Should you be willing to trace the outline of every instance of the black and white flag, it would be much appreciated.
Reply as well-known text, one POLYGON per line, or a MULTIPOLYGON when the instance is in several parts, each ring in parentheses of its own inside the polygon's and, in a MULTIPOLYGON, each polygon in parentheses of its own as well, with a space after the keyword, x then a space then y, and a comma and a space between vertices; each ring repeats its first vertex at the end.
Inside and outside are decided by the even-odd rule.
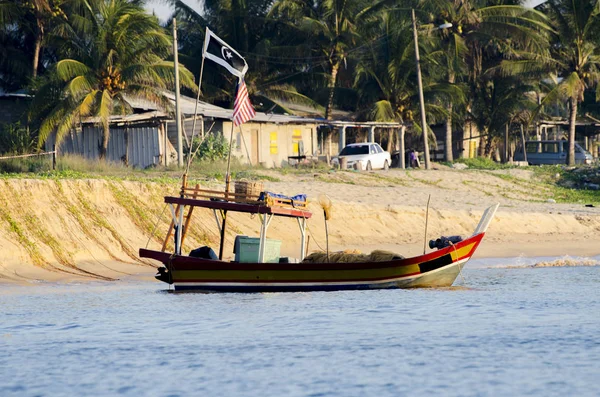
POLYGON ((211 60, 226 68, 231 73, 241 79, 242 79, 248 69, 248 65, 242 56, 225 42, 213 33, 210 29, 206 28, 206 32, 203 53, 203 57, 211 60))

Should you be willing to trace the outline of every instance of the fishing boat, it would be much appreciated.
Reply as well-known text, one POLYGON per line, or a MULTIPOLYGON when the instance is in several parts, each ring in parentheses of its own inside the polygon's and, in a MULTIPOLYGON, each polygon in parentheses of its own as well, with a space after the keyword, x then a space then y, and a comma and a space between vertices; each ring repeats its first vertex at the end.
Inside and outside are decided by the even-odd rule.
MULTIPOLYGON (((230 145, 224 191, 216 191, 187 186, 187 173, 197 150, 192 154, 191 146, 179 196, 167 196, 164 200, 170 207, 172 220, 161 250, 140 249, 139 256, 161 262, 156 278, 173 286, 176 291, 190 290, 208 292, 267 292, 348 290, 429 287, 447 287, 452 285, 466 263, 473 255, 481 242, 498 206, 492 206, 485 211, 473 235, 463 240, 457 236, 432 240, 431 252, 410 258, 405 258, 399 255, 330 255, 328 245, 325 255, 305 257, 307 245, 306 224, 312 216, 304 196, 289 197, 250 189, 230 191, 230 163, 234 129, 254 117, 255 113, 248 96, 243 77, 249 67, 242 56, 207 28, 203 52, 201 77, 205 58, 212 60, 239 78, 229 141, 230 145), (185 255, 183 251, 184 242, 195 208, 212 210, 220 233, 219 256, 209 247, 199 247, 185 255), (272 219, 281 217, 296 219, 300 230, 298 258, 282 258, 272 247, 273 240, 267 240, 267 231, 272 219), (260 220, 260 236, 243 240, 236 238, 235 259, 224 261, 224 252, 227 217, 230 212, 253 214, 260 220), (173 252, 167 252, 168 243, 173 238, 173 252)), ((194 113, 191 142, 194 140, 196 115, 194 113)), ((323 203, 326 221, 329 213, 323 203)), ((178 98, 178 86, 176 73, 176 98, 178 98)), ((177 123, 178 136, 181 136, 180 124, 177 123)), ((201 82, 200 76, 198 94, 199 99, 201 82)), ((327 222, 324 223, 327 237, 327 222)))
POLYGON ((164 201, 171 207, 172 221, 161 251, 140 248, 140 257, 157 260, 164 265, 158 269, 157 279, 172 285, 176 291, 229 292, 281 292, 351 290, 430 287, 449 287, 454 283, 461 270, 474 253, 481 242, 498 206, 494 205, 486 209, 472 236, 464 239, 441 238, 430 242, 431 252, 408 258, 398 256, 386 259, 354 261, 330 261, 327 254, 321 262, 306 261, 306 223, 312 216, 305 203, 290 199, 255 197, 233 193, 188 188, 184 186, 179 197, 167 196, 164 201), (236 255, 236 260, 222 260, 227 217, 230 212, 255 214, 260 221, 260 236, 256 239, 258 244, 257 255, 254 260, 243 259, 243 255, 236 255), (182 245, 194 208, 212 209, 220 231, 221 240, 218 257, 206 246, 203 254, 182 254, 182 245), (267 233, 272 218, 285 217, 296 219, 299 227, 298 258, 265 257, 268 244, 267 233), (166 252, 167 240, 174 238, 174 252, 166 252))

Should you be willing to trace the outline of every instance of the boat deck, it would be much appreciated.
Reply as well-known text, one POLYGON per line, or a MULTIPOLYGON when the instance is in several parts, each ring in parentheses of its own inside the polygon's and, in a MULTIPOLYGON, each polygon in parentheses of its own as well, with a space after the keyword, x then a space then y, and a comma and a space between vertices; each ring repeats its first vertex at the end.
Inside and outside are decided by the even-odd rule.
POLYGON ((310 219, 312 214, 309 210, 280 206, 269 206, 264 203, 239 203, 222 200, 212 200, 166 196, 164 199, 166 204, 173 204, 182 205, 219 210, 256 214, 263 214, 287 217, 310 219))

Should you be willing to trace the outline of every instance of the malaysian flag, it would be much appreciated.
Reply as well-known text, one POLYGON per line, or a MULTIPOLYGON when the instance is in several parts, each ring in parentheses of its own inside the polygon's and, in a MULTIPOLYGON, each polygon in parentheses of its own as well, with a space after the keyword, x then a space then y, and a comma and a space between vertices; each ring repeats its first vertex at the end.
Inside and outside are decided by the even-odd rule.
POLYGON ((242 124, 255 117, 256 112, 252 106, 245 83, 243 77, 238 83, 236 99, 235 100, 233 115, 233 120, 234 126, 238 126, 242 124))

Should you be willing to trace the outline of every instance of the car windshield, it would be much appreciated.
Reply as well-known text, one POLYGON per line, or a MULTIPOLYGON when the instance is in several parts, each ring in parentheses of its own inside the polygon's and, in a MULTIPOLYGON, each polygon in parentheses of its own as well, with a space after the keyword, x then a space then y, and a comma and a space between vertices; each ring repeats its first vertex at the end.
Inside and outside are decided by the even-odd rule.
POLYGON ((364 145, 360 146, 347 146, 340 152, 339 156, 358 155, 369 154, 369 146, 367 145, 364 145))

